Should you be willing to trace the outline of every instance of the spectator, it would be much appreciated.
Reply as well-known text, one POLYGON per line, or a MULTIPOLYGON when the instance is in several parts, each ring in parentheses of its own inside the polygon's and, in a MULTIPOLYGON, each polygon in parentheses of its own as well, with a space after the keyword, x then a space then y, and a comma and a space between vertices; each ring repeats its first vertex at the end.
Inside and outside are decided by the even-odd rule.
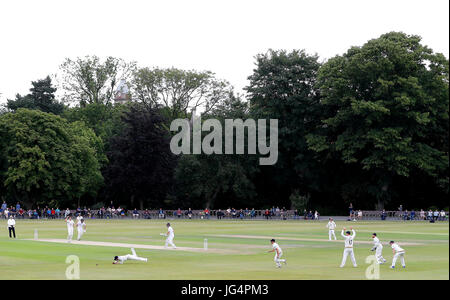
POLYGON ((24 211, 21 207, 18 212, 19 218, 22 218, 23 220, 24 216, 24 211))
POLYGON ((381 214, 381 220, 384 220, 382 221, 386 220, 387 216, 387 214, 385 210, 383 209, 382 213, 381 214))
POLYGON ((135 208, 133 211, 133 218, 136 219, 139 217, 139 213, 137 209, 135 208))
POLYGON ((165 215, 163 209, 161 208, 160 207, 158 215, 160 219, 165 219, 165 215))
POLYGON ((250 216, 252 219, 256 217, 256 212, 254 208, 253 207, 250 213, 250 216))
POLYGON ((219 218, 219 220, 223 218, 222 217, 224 216, 224 214, 221 210, 220 208, 216 214, 218 220, 219 218))
POLYGON ((267 220, 268 220, 270 215, 270 212, 267 208, 264 213, 264 215, 266 219, 267 220))
POLYGON ((403 212, 403 219, 404 221, 409 220, 408 210, 405 210, 404 214, 403 212))
POLYGON ((439 216, 439 211, 436 209, 433 214, 433 218, 436 222, 438 220, 439 216))
POLYGON ((319 214, 317 210, 316 210, 314 214, 314 218, 315 220, 319 220, 319 214))
POLYGON ((357 216, 358 220, 362 220, 363 218, 363 212, 360 210, 358 210, 358 215, 357 216))
POLYGON ((193 213, 190 207, 187 212, 187 215, 189 219, 192 219, 193 213))
POLYGON ((433 213, 431 209, 428 211, 427 219, 431 221, 433 218, 433 213))
POLYGON ((16 207, 16 211, 19 211, 21 207, 19 202, 17 202, 16 207))
POLYGON ((414 209, 413 209, 410 214, 410 220, 414 221, 416 216, 415 217, 416 213, 414 209))
POLYGON ((421 209, 420 214, 420 218, 421 220, 425 220, 426 218, 425 213, 423 209, 421 209))
POLYGON ((51 212, 51 218, 54 219, 55 219, 56 215, 56 212, 52 207, 51 212))
POLYGON ((55 211, 57 219, 58 218, 59 219, 60 218, 60 214, 61 212, 59 208, 57 207, 55 211))
POLYGON ((65 220, 70 214, 70 211, 68 207, 65 211, 64 216, 65 220))
POLYGON ((207 207, 204 211, 205 216, 208 220, 210 217, 210 212, 208 208, 207 207))
POLYGON ((178 208, 177 213, 176 213, 178 218, 181 218, 182 214, 182 212, 180 208, 178 208))
POLYGON ((351 219, 353 216, 353 206, 351 202, 349 205, 349 218, 351 219))

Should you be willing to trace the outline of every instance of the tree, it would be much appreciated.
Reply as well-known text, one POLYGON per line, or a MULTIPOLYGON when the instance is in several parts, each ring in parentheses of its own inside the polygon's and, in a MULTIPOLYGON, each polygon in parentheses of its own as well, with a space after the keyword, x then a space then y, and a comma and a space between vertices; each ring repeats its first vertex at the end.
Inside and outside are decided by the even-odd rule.
POLYGON ((48 76, 44 79, 32 82, 32 88, 29 89, 31 93, 25 96, 22 96, 18 93, 15 100, 7 100, 6 108, 11 111, 15 111, 21 108, 36 109, 45 112, 54 114, 59 115, 63 112, 65 107, 63 103, 58 102, 55 97, 55 93, 57 89, 52 86, 51 78, 48 76))
POLYGON ((165 69, 155 68, 142 68, 137 70, 134 74, 132 82, 133 95, 139 101, 150 107, 158 107, 162 106, 171 109, 168 116, 170 120, 177 118, 187 118, 193 111, 202 110, 205 114, 227 98, 232 89, 227 81, 221 80, 215 78, 213 73, 209 72, 186 71, 174 68, 165 69))
MULTIPOLYGON (((185 206, 215 208, 234 206, 240 207, 245 203, 249 206, 253 205, 258 206, 255 187, 252 181, 255 173, 258 171, 257 164, 257 157, 245 154, 240 155, 232 154, 227 155, 215 154, 202 154, 198 155, 183 155, 179 158, 175 173, 175 186, 176 204, 179 206, 185 206)), ((220 104, 216 106, 208 113, 204 115, 205 119, 214 119, 219 120, 224 128, 225 119, 246 119, 249 117, 248 112, 248 105, 238 97, 230 94, 228 98, 220 104)), ((204 137, 209 132, 203 132, 204 137)))
POLYGON ((317 123, 319 97, 315 86, 317 74, 320 66, 317 55, 309 55, 302 50, 295 50, 291 52, 270 50, 266 53, 258 55, 256 59, 256 67, 253 73, 249 78, 250 82, 246 89, 250 103, 250 115, 257 119, 278 119, 279 149, 279 157, 276 166, 261 168, 261 175, 258 180, 258 189, 261 194, 289 206, 289 196, 296 190, 300 190, 304 194, 318 188, 318 172, 317 163, 314 157, 314 153, 308 149, 305 137, 317 123))
MULTIPOLYGON (((368 42, 361 47, 354 47, 342 56, 336 56, 325 63, 319 71, 318 84, 321 96, 320 107, 322 123, 316 128, 316 132, 307 136, 309 148, 320 154, 323 161, 337 159, 355 170, 352 191, 358 186, 366 185, 366 191, 378 201, 378 206, 382 208, 395 192, 394 183, 402 178, 410 178, 409 182, 417 182, 417 178, 430 177, 448 191, 448 151, 449 129, 448 118, 449 94, 448 90, 449 76, 448 61, 442 54, 436 54, 430 49, 420 43, 421 37, 392 32, 368 42)), ((397 190, 400 195, 405 191, 397 190)))
POLYGON ((129 112, 125 112, 122 118, 125 125, 122 131, 110 140, 110 150, 107 154, 110 162, 104 172, 107 184, 109 198, 118 198, 124 203, 134 206, 138 204, 142 209, 144 205, 154 207, 162 206, 173 184, 173 174, 176 163, 176 157, 170 152, 170 136, 168 132, 163 126, 166 121, 156 109, 136 104, 131 107, 129 112))
POLYGON ((64 99, 67 102, 77 102, 82 106, 94 103, 99 104, 104 104, 111 103, 114 97, 115 92, 120 80, 128 80, 137 65, 133 62, 129 63, 120 58, 108 57, 102 62, 98 56, 87 56, 83 58, 77 58, 74 60, 67 58, 60 67, 61 73, 61 82, 62 88, 65 92, 64 99))
POLYGON ((101 159, 96 150, 101 141, 93 132, 81 123, 69 123, 61 117, 35 110, 20 109, 13 113, 8 113, 0 117, 0 183, 1 181, 0 191, 9 198, 19 199, 29 207, 33 205, 47 204, 52 201, 73 206, 73 201, 78 199, 85 195, 94 195, 103 181, 98 160, 101 159))
POLYGON ((81 121, 95 132, 97 136, 101 138, 105 147, 104 151, 108 151, 110 139, 121 131, 124 125, 121 118, 124 112, 129 110, 128 105, 121 105, 103 104, 93 103, 82 106, 78 106, 67 109, 62 116, 71 122, 81 121))

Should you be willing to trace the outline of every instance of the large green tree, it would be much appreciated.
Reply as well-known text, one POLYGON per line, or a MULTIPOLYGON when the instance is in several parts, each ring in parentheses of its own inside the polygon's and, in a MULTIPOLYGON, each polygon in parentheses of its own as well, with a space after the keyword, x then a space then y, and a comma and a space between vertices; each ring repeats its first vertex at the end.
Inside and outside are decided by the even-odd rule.
POLYGON ((103 181, 98 160, 102 160, 97 152, 101 142, 94 132, 86 127, 82 122, 70 123, 61 117, 35 110, 21 109, 14 113, 8 113, 0 117, 0 190, 10 199, 18 199, 29 207, 33 205, 47 204, 51 201, 55 201, 61 205, 69 205, 73 207, 80 198, 86 195, 94 195, 103 181))
POLYGON ((308 135, 309 148, 320 154, 321 160, 329 162, 334 159, 344 163, 347 170, 351 169, 352 178, 349 177, 350 186, 343 184, 342 193, 354 193, 363 186, 366 194, 377 200, 380 208, 395 194, 399 196, 405 195, 407 185, 400 191, 394 184, 407 177, 410 183, 424 181, 428 178, 432 178, 436 185, 448 194, 449 88, 448 60, 441 54, 437 54, 422 44, 420 37, 396 32, 392 32, 369 41, 361 47, 352 47, 346 54, 332 58, 323 65, 319 72, 317 85, 321 95, 320 105, 322 123, 316 129, 315 133, 308 135))
POLYGON ((279 156, 277 164, 273 166, 261 168, 261 174, 258 179, 260 192, 272 200, 272 204, 281 203, 288 206, 289 195, 295 191, 305 195, 317 188, 317 165, 312 152, 308 148, 305 137, 317 123, 318 117, 317 109, 319 101, 318 93, 315 86, 317 74, 320 66, 317 55, 309 55, 302 50, 286 51, 275 51, 271 50, 256 57, 256 67, 253 74, 249 78, 250 83, 246 89, 250 103, 251 116, 256 119, 278 119, 279 147, 279 156))
POLYGON ((55 96, 56 88, 52 84, 51 78, 48 75, 46 78, 32 82, 32 88, 30 88, 30 94, 23 96, 19 94, 16 95, 16 99, 12 100, 7 100, 6 108, 11 111, 16 111, 17 109, 24 108, 41 110, 41 111, 54 114, 59 115, 63 112, 65 107, 63 103, 57 101, 55 96))
POLYGON ((108 57, 104 60, 94 55, 73 59, 67 58, 60 67, 60 81, 62 89, 64 92, 64 100, 69 103, 77 103, 83 106, 87 104, 98 103, 104 104, 111 103, 115 95, 116 90, 121 80, 128 80, 135 69, 135 62, 127 62, 120 58, 108 57))
MULTIPOLYGON (((253 182, 253 178, 258 169, 257 165, 258 157, 246 154, 225 154, 214 154, 187 155, 183 155, 179 158, 175 173, 175 189, 176 200, 174 205, 186 208, 186 206, 195 207, 221 208, 228 207, 259 206, 256 196, 256 191, 253 182)), ((249 117, 248 110, 248 105, 239 98, 230 94, 228 99, 216 106, 208 113, 202 116, 203 120, 210 119, 214 119, 219 121, 224 129, 225 119, 240 119, 244 120, 249 117)), ((207 135, 209 131, 203 131, 203 136, 207 135)), ((222 145, 224 145, 225 136, 223 135, 222 145)))
POLYGON ((118 134, 112 137, 109 143, 110 147, 108 154, 109 163, 104 171, 107 188, 107 198, 118 200, 124 205, 136 206, 141 208, 162 206, 167 195, 171 190, 173 182, 173 174, 176 163, 176 157, 170 152, 170 134, 164 126, 166 121, 161 115, 158 110, 135 103, 122 117, 124 124, 123 130, 118 134))
POLYGON ((133 73, 132 87, 133 97, 138 101, 150 107, 164 107, 169 109, 167 115, 170 121, 176 118, 182 118, 189 117, 193 111, 207 113, 212 110, 215 106, 227 99, 229 94, 232 89, 227 81, 216 78, 212 72, 185 71, 180 69, 172 68, 163 69, 159 68, 142 68, 133 73))

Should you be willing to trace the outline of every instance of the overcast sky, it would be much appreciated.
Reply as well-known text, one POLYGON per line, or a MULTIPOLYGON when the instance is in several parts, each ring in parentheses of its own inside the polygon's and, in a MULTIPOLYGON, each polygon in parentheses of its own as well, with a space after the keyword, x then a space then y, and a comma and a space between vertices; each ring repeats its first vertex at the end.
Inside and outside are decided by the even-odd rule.
POLYGON ((31 81, 56 73, 64 58, 91 55, 120 57, 124 59, 137 61, 140 66, 155 66, 214 71, 219 78, 227 79, 239 92, 247 83, 247 79, 254 67, 254 56, 269 49, 305 49, 310 53, 318 53, 323 60, 345 52, 350 46, 363 44, 368 40, 390 31, 401 31, 422 36, 425 44, 449 57, 449 0, 383 0, 371 1, 351 0, 277 1, 249 0, 173 0, 155 1, 141 0, 108 1, 90 0, 29 0, 1 1, 0 6, 0 94, 0 102, 13 97, 18 92, 24 94, 28 92, 31 81))

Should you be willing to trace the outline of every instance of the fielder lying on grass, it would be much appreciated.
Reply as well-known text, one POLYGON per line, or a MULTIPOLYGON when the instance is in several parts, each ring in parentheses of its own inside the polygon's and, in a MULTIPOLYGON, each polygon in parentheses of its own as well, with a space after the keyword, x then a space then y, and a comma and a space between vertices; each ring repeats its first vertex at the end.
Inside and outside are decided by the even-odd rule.
POLYGON ((131 248, 131 250, 132 254, 128 254, 124 256, 115 256, 114 259, 113 264, 123 264, 125 261, 130 260, 134 260, 147 262, 149 260, 146 258, 142 258, 137 256, 134 248, 131 248))

